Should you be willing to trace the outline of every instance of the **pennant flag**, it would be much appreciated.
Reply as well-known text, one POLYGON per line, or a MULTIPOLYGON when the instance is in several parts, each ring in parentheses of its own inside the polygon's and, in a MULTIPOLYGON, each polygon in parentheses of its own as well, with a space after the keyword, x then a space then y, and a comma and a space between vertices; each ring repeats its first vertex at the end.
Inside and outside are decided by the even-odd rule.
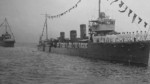
POLYGON ((77 7, 77 4, 74 6, 77 7))
POLYGON ((147 22, 144 22, 144 27, 146 28, 148 24, 147 22))
POLYGON ((79 0, 77 3, 77 4, 81 2, 81 0, 79 0))
POLYGON ((124 4, 124 2, 122 0, 121 3, 119 5, 120 9, 124 4))
MULTIPOLYGON (((121 8, 120 10, 118 10, 120 12, 123 13, 126 12, 128 10, 128 6, 127 5, 126 6, 124 6, 126 4, 122 0, 120 0, 120 2, 119 2, 119 8, 121 8), (124 6, 124 7, 123 6, 124 6), (123 8, 122 7, 123 7, 123 8)), ((138 15, 134 13, 133 18, 132 18, 132 24, 136 19, 138 15)), ((107 1, 111 1, 110 5, 112 5, 113 3, 118 2, 119 0, 107 0, 107 1)), ((130 8, 128 12, 128 17, 130 17, 133 12, 130 8)), ((140 24, 143 20, 141 17, 138 17, 138 24, 140 24)), ((148 26, 148 23, 147 22, 144 22, 144 27, 146 28, 148 26)), ((150 29, 150 28, 149 29, 150 29)))
POLYGON ((64 13, 59 14, 62 16, 63 14, 64 13))
POLYGON ((64 12, 67 13, 67 11, 64 12))
POLYGON ((142 20, 139 16, 139 20, 138 24, 139 24, 143 21, 142 20))
POLYGON ((133 12, 130 8, 129 10, 128 17, 130 17, 130 14, 133 12))
POLYGON ((128 8, 128 6, 125 6, 127 7, 123 10, 119 10, 119 12, 125 12, 128 8))
POLYGON ((110 3, 110 5, 111 5, 119 0, 115 0, 110 3))
POLYGON ((66 11, 57 15, 53 16, 49 16, 48 18, 57 18, 64 15, 72 10, 72 9, 76 8, 81 1, 82 0, 79 0, 73 7, 66 11))
POLYGON ((134 14, 132 21, 132 24, 134 22, 137 16, 137 14, 134 14))
POLYGON ((63 13, 66 14, 66 12, 63 13))
POLYGON ((67 11, 69 12, 74 8, 71 8, 67 11))

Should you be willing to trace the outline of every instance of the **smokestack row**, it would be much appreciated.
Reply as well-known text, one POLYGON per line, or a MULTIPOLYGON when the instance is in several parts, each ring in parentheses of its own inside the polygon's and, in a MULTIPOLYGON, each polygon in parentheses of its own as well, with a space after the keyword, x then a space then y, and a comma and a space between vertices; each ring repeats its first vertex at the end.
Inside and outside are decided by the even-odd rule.
MULTIPOLYGON (((86 39, 86 24, 81 24, 80 27, 80 39, 83 40, 81 39, 86 39)), ((75 30, 71 30, 70 33, 70 39, 72 42, 77 41, 77 31, 75 30)), ((60 41, 64 41, 65 39, 65 32, 60 32, 60 41)))

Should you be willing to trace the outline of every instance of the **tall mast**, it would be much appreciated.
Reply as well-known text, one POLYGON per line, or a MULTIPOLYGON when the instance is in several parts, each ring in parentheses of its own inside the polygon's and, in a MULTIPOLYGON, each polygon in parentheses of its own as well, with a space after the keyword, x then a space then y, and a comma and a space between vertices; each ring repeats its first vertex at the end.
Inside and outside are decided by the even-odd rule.
POLYGON ((7 33, 7 21, 5 17, 5 30, 7 33))
POLYGON ((46 27, 46 40, 48 40, 48 27, 47 22, 48 20, 47 19, 49 14, 45 13, 47 14, 40 14, 45 16, 45 21, 42 33, 42 37, 43 35, 44 30, 46 27))
POLYGON ((45 14, 45 18, 46 24, 46 40, 48 40, 48 29, 47 26, 48 28, 47 23, 47 16, 49 15, 45 14))
POLYGON ((98 17, 100 20, 101 16, 100 18, 101 7, 100 9, 101 5, 101 0, 99 0, 98 8, 99 6, 98 17))

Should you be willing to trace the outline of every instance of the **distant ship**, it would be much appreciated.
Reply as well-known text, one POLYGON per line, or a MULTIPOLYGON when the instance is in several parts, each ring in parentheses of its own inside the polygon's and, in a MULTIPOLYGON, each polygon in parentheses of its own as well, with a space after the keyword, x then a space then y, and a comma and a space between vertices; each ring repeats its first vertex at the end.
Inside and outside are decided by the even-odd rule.
MULTIPOLYGON (((78 39, 76 34, 77 34, 75 30, 70 31, 70 39, 65 39, 65 33, 63 32, 60 33, 60 37, 57 39, 48 39, 48 35, 46 38, 46 40, 41 40, 42 36, 40 37, 39 44, 38 46, 39 50, 52 53, 63 54, 73 56, 78 56, 93 59, 99 59, 107 61, 123 63, 140 65, 143 66, 148 66, 149 57, 150 49, 150 41, 148 40, 147 39, 147 34, 139 35, 139 33, 138 32, 134 33, 135 32, 120 33, 115 31, 115 19, 112 19, 106 16, 105 13, 100 11, 100 5, 101 1, 99 0, 99 16, 97 20, 93 20, 89 21, 89 37, 86 36, 86 25, 82 24, 80 26, 81 37, 79 38, 78 39)), ((45 25, 47 25, 47 18, 45 21, 45 25)), ((47 26, 45 26, 46 28, 47 31, 47 26)))
POLYGON ((0 25, 1 36, 0 37, 0 46, 7 47, 14 47, 15 41, 15 39, 10 27, 10 26, 6 18, 5 18, 4 22, 0 25))

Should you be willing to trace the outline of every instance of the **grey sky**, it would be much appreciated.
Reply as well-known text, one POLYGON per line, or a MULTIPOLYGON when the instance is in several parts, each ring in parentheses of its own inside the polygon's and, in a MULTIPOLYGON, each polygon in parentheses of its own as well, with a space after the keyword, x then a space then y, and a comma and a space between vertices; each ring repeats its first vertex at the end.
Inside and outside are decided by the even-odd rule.
MULTIPOLYGON (((61 13, 67 10, 76 4, 78 0, 0 0, 0 23, 3 21, 6 16, 8 20, 8 21, 11 26, 17 42, 38 42, 39 37, 42 31, 43 26, 45 17, 40 14, 42 14, 47 13, 52 15, 56 15, 61 13)), ((78 7, 74 9, 65 15, 59 18, 53 19, 49 19, 48 22, 49 37, 57 37, 59 36, 59 32, 64 31, 65 31, 66 35, 66 37, 69 37, 69 31, 73 29, 78 31, 77 32, 78 36, 80 35, 79 29, 79 25, 82 24, 87 24, 87 29, 88 27, 88 21, 91 19, 97 18, 98 12, 97 14, 98 8, 98 0, 81 0, 81 3, 79 3, 78 7)), ((110 6, 109 4, 111 0, 107 1, 108 0, 102 0, 102 11, 106 12, 106 14, 111 16, 112 18, 116 19, 116 30, 121 32, 122 31, 131 31, 142 30, 146 30, 149 28, 145 28, 144 29, 143 24, 139 25, 136 22, 132 24, 131 22, 132 18, 127 16, 127 13, 119 13, 118 10, 119 9, 118 4, 114 4, 110 6)), ((150 21, 150 4, 149 6, 150 1, 148 0, 123 0, 125 3, 131 9, 139 16, 145 21, 149 23, 150 21)))

